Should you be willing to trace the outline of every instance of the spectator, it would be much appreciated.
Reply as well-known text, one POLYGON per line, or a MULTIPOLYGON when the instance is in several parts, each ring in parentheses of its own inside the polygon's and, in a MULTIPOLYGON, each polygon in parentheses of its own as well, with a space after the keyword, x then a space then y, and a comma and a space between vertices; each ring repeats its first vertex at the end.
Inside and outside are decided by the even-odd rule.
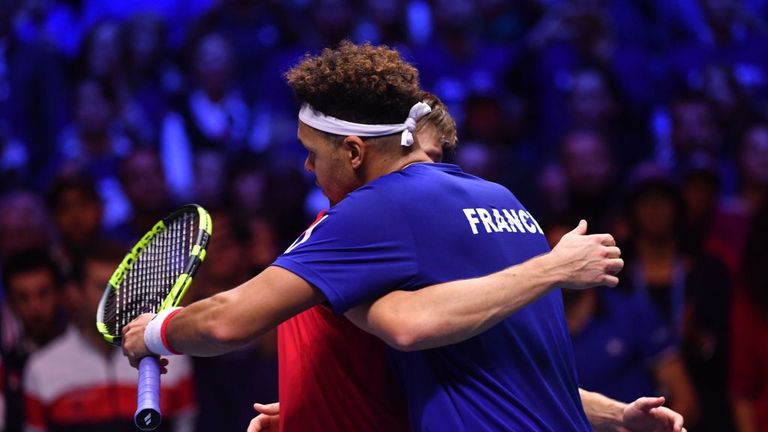
POLYGON ((124 242, 133 244, 159 220, 171 211, 173 202, 169 196, 162 164, 156 151, 148 148, 135 149, 121 161, 119 172, 120 182, 131 207, 131 216, 115 229, 115 235, 124 242))
MULTIPOLYGON (((123 357, 119 349, 106 343, 94 325, 94 317, 106 283, 122 258, 123 250, 91 250, 92 255, 82 259, 76 272, 76 282, 70 293, 77 302, 77 309, 72 322, 65 333, 31 356, 24 376, 25 400, 25 430, 31 432, 61 430, 94 431, 98 430, 133 431, 137 384, 136 372, 123 357)), ((165 420, 159 430, 179 432, 191 431, 194 420, 194 394, 189 360, 186 356, 173 359, 162 379, 161 394, 161 408, 165 420)))
POLYGON ((613 232, 613 220, 616 215, 615 203, 617 166, 610 148, 601 135, 591 130, 575 130, 570 132, 563 137, 560 149, 560 163, 564 173, 567 190, 567 207, 573 219, 577 221, 581 218, 587 219, 595 231, 613 232))
POLYGON ((60 173, 48 190, 48 205, 58 236, 58 240, 56 257, 65 271, 71 272, 74 263, 78 261, 94 247, 115 242, 107 236, 103 227, 103 204, 96 189, 96 185, 92 178, 85 173, 80 172, 68 173, 60 173))
POLYGON ((116 95, 107 82, 88 79, 78 84, 75 97, 75 120, 62 132, 58 145, 58 153, 50 163, 51 172, 56 172, 62 169, 70 169, 83 170, 95 179, 100 197, 104 203, 104 222, 107 227, 112 227, 119 223, 127 216, 128 206, 117 179, 117 172, 120 158, 124 157, 131 151, 133 144, 124 133, 116 120, 117 104, 116 95))
POLYGON ((628 220, 631 228, 631 238, 625 252, 627 257, 624 280, 629 291, 648 297, 656 307, 664 322, 676 331, 681 340, 682 354, 700 403, 700 421, 690 416, 686 419, 688 431, 731 430, 730 412, 727 408, 725 367, 728 348, 728 307, 730 299, 730 279, 724 264, 715 258, 696 250, 686 250, 682 241, 685 231, 685 204, 678 187, 658 171, 646 167, 637 171, 627 201, 628 220))
MULTIPOLYGON (((272 331, 240 349, 220 357, 193 357, 195 383, 198 390, 198 405, 205 408, 198 417, 197 431, 242 431, 246 429, 253 415, 252 401, 277 401, 277 359, 276 332, 272 331), (231 376, 237 376, 238 380, 232 380, 231 376)), ((224 212, 212 213, 216 232, 210 246, 205 266, 201 267, 194 288, 194 296, 190 296, 190 301, 212 295, 244 282, 254 275, 247 256, 247 233, 244 227, 238 226, 233 215, 224 212)))
POLYGON ((24 418, 24 389, 22 380, 29 356, 43 348, 62 333, 66 325, 61 296, 63 285, 62 277, 58 267, 45 251, 35 250, 15 254, 7 258, 3 270, 3 282, 7 299, 7 309, 3 308, 3 313, 13 315, 3 317, 2 339, 0 345, 0 355, 3 366, 2 370, 3 394, 5 402, 5 430, 10 431, 21 430, 24 418), (18 320, 20 333, 10 336, 15 331, 7 325, 10 319, 18 320))
POLYGON ((226 153, 246 148, 252 120, 250 111, 245 101, 234 86, 235 61, 230 43, 222 36, 215 33, 203 35, 195 45, 191 65, 192 73, 194 77, 194 86, 186 99, 182 102, 177 111, 167 115, 163 123, 160 146, 164 170, 168 178, 171 193, 176 199, 183 200, 189 199, 194 188, 194 153, 203 149, 217 149, 226 153))
POLYGON ((16 190, 0 197, 0 262, 16 253, 32 249, 41 249, 46 250, 52 245, 53 232, 45 206, 40 196, 30 191, 16 190))

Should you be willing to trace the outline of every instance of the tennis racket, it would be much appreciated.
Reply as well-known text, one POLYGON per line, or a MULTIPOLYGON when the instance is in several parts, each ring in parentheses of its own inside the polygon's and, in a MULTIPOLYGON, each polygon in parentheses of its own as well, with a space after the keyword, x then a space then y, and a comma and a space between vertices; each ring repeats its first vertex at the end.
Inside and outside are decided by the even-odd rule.
MULTIPOLYGON (((155 224, 153 228, 142 237, 121 262, 109 280, 97 310, 96 325, 106 341, 115 345, 120 345, 122 328, 143 313, 157 313, 165 309, 177 306, 192 281, 193 276, 204 259, 212 231, 212 223, 209 213, 198 205, 190 204, 179 209, 155 224)), ((140 430, 149 431, 156 429, 162 421, 160 406, 160 365, 157 357, 151 356, 142 358, 139 365, 137 408, 134 419, 140 430)))

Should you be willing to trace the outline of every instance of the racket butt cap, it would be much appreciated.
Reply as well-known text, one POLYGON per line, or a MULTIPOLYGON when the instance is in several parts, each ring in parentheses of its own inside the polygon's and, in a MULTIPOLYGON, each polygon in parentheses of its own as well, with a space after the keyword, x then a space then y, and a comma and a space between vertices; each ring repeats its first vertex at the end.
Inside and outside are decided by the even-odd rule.
POLYGON ((161 424, 162 420, 162 416, 155 410, 151 408, 145 408, 136 412, 134 420, 136 425, 140 430, 145 431, 152 431, 156 429, 161 424))

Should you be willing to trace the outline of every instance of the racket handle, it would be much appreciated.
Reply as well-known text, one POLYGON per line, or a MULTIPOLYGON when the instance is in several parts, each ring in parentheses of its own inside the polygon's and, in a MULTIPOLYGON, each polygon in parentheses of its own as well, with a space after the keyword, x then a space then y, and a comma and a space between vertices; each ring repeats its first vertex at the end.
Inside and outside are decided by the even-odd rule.
POLYGON ((162 420, 162 415, 160 409, 160 371, 159 358, 154 356, 149 356, 141 359, 139 365, 138 387, 137 398, 137 409, 134 418, 136 426, 143 431, 153 431, 159 426, 162 420))

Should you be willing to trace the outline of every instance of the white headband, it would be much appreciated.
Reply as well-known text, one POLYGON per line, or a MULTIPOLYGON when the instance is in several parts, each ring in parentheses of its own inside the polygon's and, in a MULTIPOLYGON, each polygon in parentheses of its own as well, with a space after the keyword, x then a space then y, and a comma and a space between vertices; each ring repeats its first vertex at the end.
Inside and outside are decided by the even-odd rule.
POLYGON ((303 104, 299 112, 299 119, 305 124, 321 131, 337 135, 348 136, 353 135, 358 136, 369 137, 384 136, 402 132, 401 141, 401 146, 410 146, 414 143, 413 134, 415 130, 417 121, 431 112, 430 106, 423 102, 418 102, 411 107, 409 114, 404 123, 396 124, 363 124, 350 122, 332 117, 315 110, 309 104, 303 104))

